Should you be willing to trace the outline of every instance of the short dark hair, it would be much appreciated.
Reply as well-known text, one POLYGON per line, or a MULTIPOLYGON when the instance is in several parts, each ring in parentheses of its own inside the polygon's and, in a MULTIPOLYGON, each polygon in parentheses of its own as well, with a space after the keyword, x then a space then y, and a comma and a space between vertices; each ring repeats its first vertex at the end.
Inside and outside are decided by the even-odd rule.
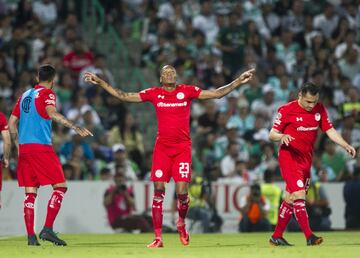
POLYGON ((305 94, 309 93, 313 96, 314 96, 320 93, 320 87, 319 87, 313 83, 311 82, 307 82, 305 83, 301 86, 300 91, 302 95, 307 95, 305 94))
POLYGON ((52 65, 48 64, 44 64, 39 67, 38 72, 39 81, 42 82, 49 82, 53 80, 56 74, 56 70, 55 69, 52 65))

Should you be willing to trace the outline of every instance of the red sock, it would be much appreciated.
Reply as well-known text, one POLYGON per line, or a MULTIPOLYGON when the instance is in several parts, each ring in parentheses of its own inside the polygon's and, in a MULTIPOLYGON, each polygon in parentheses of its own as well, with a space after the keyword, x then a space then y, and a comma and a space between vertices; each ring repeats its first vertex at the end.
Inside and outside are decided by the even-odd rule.
POLYGON ((152 207, 152 219, 155 236, 157 238, 161 238, 162 236, 162 232, 163 212, 163 203, 165 195, 165 191, 157 190, 155 190, 154 193, 152 207))
POLYGON ((35 193, 27 193, 25 194, 24 205, 24 218, 27 232, 28 236, 33 235, 35 234, 34 229, 34 205, 36 198, 37 194, 35 193))
POLYGON ((298 223, 306 238, 307 239, 312 235, 312 231, 310 228, 308 219, 308 215, 306 209, 305 200, 301 199, 298 199, 294 201, 294 209, 295 217, 298 223))
POLYGON ((184 224, 186 215, 189 207, 189 200, 187 192, 186 194, 178 194, 177 197, 177 206, 179 217, 178 223, 183 224, 184 224))
POLYGON ((64 195, 67 190, 67 188, 63 187, 58 187, 60 188, 55 188, 50 199, 48 203, 47 214, 45 223, 44 227, 53 228, 53 225, 57 215, 60 209, 62 200, 64 195))
POLYGON ((284 201, 283 201, 280 207, 278 217, 278 221, 275 230, 273 234, 273 237, 276 238, 282 237, 284 230, 285 232, 286 227, 290 220, 293 213, 293 205, 290 204, 284 201))

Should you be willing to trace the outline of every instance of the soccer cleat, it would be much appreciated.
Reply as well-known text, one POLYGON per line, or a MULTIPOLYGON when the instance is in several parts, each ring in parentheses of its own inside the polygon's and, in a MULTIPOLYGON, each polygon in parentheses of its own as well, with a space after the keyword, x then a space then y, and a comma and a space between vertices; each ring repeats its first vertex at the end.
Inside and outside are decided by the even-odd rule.
POLYGON ((147 247, 148 248, 160 248, 164 247, 164 246, 163 242, 161 238, 155 238, 152 243, 148 244, 147 247))
POLYGON ((289 243, 282 237, 276 238, 272 236, 269 241, 270 244, 274 246, 293 246, 293 245, 289 243))
POLYGON ((39 243, 37 238, 35 234, 33 235, 28 236, 28 245, 31 246, 40 246, 40 243, 39 243))
POLYGON ((56 234, 51 228, 44 227, 41 232, 40 231, 39 237, 41 240, 48 241, 54 243, 56 245, 61 246, 65 246, 68 244, 63 240, 59 239, 56 234))
POLYGON ((179 224, 178 222, 177 226, 177 230, 178 230, 181 243, 186 246, 186 245, 190 245, 189 244, 190 239, 189 234, 186 229, 185 226, 185 224, 179 224))
POLYGON ((322 237, 318 237, 313 234, 307 239, 307 244, 308 246, 319 245, 323 242, 323 238, 322 237))

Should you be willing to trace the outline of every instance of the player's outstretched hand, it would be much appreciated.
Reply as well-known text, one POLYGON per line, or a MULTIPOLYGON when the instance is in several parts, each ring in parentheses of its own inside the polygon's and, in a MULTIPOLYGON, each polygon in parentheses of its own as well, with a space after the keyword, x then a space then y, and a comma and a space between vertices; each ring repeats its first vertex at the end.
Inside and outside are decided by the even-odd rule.
POLYGON ((7 168, 9 165, 9 160, 4 158, 3 158, 2 162, 4 167, 7 168))
POLYGON ((93 135, 88 129, 80 127, 77 127, 74 129, 77 133, 78 134, 83 137, 89 136, 93 136, 93 135))
POLYGON ((349 153, 352 158, 355 158, 356 154, 356 151, 354 147, 350 145, 349 145, 345 147, 345 150, 349 153))
POLYGON ((250 69, 242 73, 238 78, 238 79, 241 85, 242 84, 247 83, 249 81, 253 78, 255 72, 255 68, 251 68, 253 69, 250 69))
POLYGON ((94 73, 86 72, 84 78, 85 82, 88 82, 94 84, 100 85, 105 82, 104 81, 96 75, 94 73))
POLYGON ((291 141, 295 139, 295 138, 287 134, 285 134, 281 137, 280 142, 280 144, 285 144, 287 147, 291 141))

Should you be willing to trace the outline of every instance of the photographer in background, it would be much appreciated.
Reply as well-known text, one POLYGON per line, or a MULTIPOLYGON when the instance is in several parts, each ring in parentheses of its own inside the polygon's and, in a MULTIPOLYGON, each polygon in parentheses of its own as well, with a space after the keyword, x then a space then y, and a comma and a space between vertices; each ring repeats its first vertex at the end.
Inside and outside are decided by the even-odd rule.
POLYGON ((116 166, 116 172, 114 177, 115 185, 110 186, 106 191, 104 197, 104 201, 103 203, 106 209, 109 223, 113 229, 122 229, 127 232, 131 232, 133 230, 139 230, 142 232, 152 232, 152 226, 151 217, 144 215, 132 215, 135 205, 134 197, 132 188, 126 185, 125 176, 125 169, 121 166, 116 166))
POLYGON ((269 231, 271 230, 271 226, 267 217, 268 212, 270 208, 270 205, 267 199, 261 193, 261 189, 259 184, 254 184, 250 186, 250 192, 247 196, 243 196, 240 201, 240 207, 242 218, 239 224, 239 232, 258 232, 269 231))

